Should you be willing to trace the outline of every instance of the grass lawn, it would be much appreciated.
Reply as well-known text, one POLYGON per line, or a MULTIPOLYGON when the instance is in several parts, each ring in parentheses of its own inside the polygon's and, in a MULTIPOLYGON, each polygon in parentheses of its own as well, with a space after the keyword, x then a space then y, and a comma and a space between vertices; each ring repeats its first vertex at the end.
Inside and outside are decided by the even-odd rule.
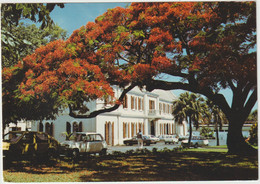
POLYGON ((184 149, 184 151, 188 151, 191 152, 189 151, 196 152, 218 152, 227 153, 228 151, 227 146, 225 145, 223 146, 216 146, 202 147, 198 148, 184 149))
POLYGON ((4 181, 9 182, 76 182, 99 181, 188 181, 233 180, 258 180, 258 161, 257 157, 228 155, 223 151, 218 151, 226 148, 220 148, 213 150, 214 148, 201 148, 199 149, 189 149, 182 151, 175 152, 167 150, 163 152, 156 151, 141 153, 131 152, 123 154, 116 153, 102 157, 97 156, 93 156, 87 159, 82 160, 75 164, 68 162, 62 161, 45 164, 34 164, 27 161, 14 162, 9 168, 3 171, 4 181))

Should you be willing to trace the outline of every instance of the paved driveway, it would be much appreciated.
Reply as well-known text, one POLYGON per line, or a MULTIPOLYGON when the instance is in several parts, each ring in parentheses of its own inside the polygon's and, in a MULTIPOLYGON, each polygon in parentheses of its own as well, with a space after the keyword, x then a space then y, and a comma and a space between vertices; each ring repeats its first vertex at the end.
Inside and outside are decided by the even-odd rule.
MULTIPOLYGON (((152 144, 149 146, 143 146, 143 148, 145 148, 149 150, 153 150, 151 149, 156 148, 159 150, 161 150, 165 148, 165 147, 169 149, 172 149, 181 145, 180 141, 178 144, 166 144, 163 142, 159 142, 156 144, 152 144)), ((108 147, 108 151, 106 152, 111 153, 114 151, 126 152, 128 150, 134 150, 138 149, 138 145, 128 146, 123 145, 121 146, 110 146, 108 147)))

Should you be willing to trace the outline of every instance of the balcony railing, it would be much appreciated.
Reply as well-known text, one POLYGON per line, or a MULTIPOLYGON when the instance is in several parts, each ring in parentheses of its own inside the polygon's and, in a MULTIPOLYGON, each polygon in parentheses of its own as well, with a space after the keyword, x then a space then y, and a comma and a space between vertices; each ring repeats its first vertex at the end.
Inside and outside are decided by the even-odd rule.
POLYGON ((149 111, 148 109, 148 115, 151 116, 156 116, 154 115, 158 114, 159 111, 154 109, 150 109, 149 111))

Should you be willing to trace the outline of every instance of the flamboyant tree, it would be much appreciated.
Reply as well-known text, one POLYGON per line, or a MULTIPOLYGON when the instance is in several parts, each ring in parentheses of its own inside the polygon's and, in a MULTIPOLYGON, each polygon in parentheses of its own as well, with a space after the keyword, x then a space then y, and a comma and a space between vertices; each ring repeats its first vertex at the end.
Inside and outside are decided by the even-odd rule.
POLYGON ((167 90, 182 89, 197 93, 203 94, 220 107, 229 121, 228 146, 231 153, 246 152, 252 149, 246 144, 242 135, 242 128, 243 124, 257 100, 256 77, 256 2, 177 2, 175 3, 133 3, 127 8, 118 7, 110 10, 96 18, 95 22, 91 22, 75 31, 67 41, 58 41, 38 49, 35 53, 27 57, 17 66, 4 70, 4 94, 11 101, 15 98, 15 103, 36 105, 40 106, 46 102, 50 101, 54 104, 45 103, 52 107, 46 114, 56 114, 58 107, 64 105, 69 107, 71 116, 81 118, 92 117, 100 113, 111 111, 118 108, 126 92, 136 86, 145 87, 149 91, 156 89, 163 89, 167 90), (84 102, 98 98, 103 98, 113 94, 109 85, 118 85, 124 89, 122 94, 115 105, 108 109, 103 109, 89 114, 83 114, 88 110, 84 102), (233 92, 233 100, 230 107, 226 99, 219 91, 228 88, 233 92), (170 77, 170 81, 163 80, 161 73, 170 77), (10 86, 17 90, 12 93, 10 86), (13 80, 16 85, 8 85, 13 80))

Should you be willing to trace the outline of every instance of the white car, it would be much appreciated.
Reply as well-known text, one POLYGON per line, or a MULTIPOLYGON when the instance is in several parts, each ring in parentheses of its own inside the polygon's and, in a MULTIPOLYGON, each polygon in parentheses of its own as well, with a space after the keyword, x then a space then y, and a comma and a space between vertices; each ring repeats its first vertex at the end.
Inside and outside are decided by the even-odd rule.
MULTIPOLYGON (((196 148, 200 146, 208 146, 209 142, 207 139, 201 136, 192 136, 190 144, 190 147, 192 147, 196 148)), ((187 147, 189 146, 188 143, 188 139, 186 139, 182 141, 182 145, 183 147, 187 147)))
POLYGON ((167 135, 159 135, 158 137, 160 141, 164 141, 166 136, 167 135))
POLYGON ((77 158, 79 155, 88 154, 94 154, 99 153, 99 155, 105 155, 107 151, 107 144, 105 140, 103 138, 101 134, 97 133, 89 133, 81 132, 77 132, 73 134, 73 136, 74 140, 68 140, 61 143, 60 151, 60 155, 63 156, 68 156, 73 158, 77 158))
POLYGON ((168 144, 166 143, 171 144, 171 143, 174 144, 176 143, 176 145, 179 141, 178 137, 175 135, 166 135, 166 137, 164 139, 165 144, 168 144))
POLYGON ((153 135, 148 135, 147 137, 152 141, 150 142, 155 144, 161 140, 157 137, 153 135))

